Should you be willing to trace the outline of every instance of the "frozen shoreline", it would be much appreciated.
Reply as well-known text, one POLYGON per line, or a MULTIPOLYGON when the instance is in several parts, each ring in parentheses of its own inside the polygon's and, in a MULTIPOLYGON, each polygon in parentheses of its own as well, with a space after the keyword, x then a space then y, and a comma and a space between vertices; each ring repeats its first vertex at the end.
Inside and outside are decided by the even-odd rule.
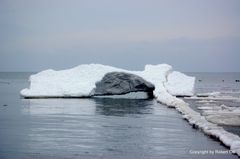
MULTIPOLYGON (((183 113, 183 118, 187 120, 191 126, 192 125, 194 128, 198 128, 201 129, 204 133, 208 135, 216 138, 229 148, 233 154, 238 154, 236 155, 240 156, 240 137, 225 130, 221 127, 206 120, 205 117, 200 115, 201 114, 197 112, 190 108, 188 104, 184 102, 182 103, 178 103, 180 104, 175 106, 175 107, 182 115, 183 113)), ((170 105, 171 107, 173 106, 171 105, 170 105)))

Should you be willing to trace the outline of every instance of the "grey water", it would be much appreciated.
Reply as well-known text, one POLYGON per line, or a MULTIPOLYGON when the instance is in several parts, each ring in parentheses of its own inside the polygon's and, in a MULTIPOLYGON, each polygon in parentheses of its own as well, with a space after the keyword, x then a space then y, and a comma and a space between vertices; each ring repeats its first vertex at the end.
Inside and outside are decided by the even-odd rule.
POLYGON ((234 72, 236 73, 186 73, 195 77, 196 77, 195 90, 196 93, 200 93, 217 92, 221 92, 222 95, 227 95, 235 97, 240 97, 240 82, 237 82, 237 80, 240 80, 240 73, 238 72, 234 72))
POLYGON ((155 158, 208 158, 224 159, 227 158, 237 158, 237 156, 229 153, 227 148, 222 145, 217 141, 205 135, 199 130, 193 129, 182 117, 175 109, 172 109, 158 103, 154 100, 113 99, 49 99, 22 99, 19 95, 20 90, 24 88, 29 87, 28 78, 31 73, 0 73, 0 159, 43 158, 127 158, 144 158, 148 159, 155 158), (211 151, 216 152, 224 152, 211 154, 207 152, 211 151))
MULTIPOLYGON (((237 73, 187 73, 192 76, 196 77, 195 90, 196 93, 220 92, 220 95, 223 96, 233 97, 233 99, 231 100, 219 100, 215 101, 211 99, 216 105, 225 105, 229 107, 240 107, 240 81, 239 83, 240 77, 240 73, 235 72, 237 73)), ((240 136, 240 127, 238 126, 231 126, 221 125, 224 129, 239 136, 240 136)), ((200 105, 196 103, 199 100, 184 100, 189 103, 192 109, 201 113, 203 112, 197 108, 197 105, 200 105)))

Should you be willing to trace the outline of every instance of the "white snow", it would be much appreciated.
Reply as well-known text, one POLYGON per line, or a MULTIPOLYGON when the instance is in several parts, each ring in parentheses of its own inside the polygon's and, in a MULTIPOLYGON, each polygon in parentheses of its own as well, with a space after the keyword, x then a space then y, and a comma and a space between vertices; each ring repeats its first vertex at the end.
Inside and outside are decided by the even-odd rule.
POLYGON ((25 89, 21 91, 21 95, 25 97, 86 97, 90 96, 90 93, 95 86, 96 82, 101 80, 104 75, 109 72, 116 71, 125 71, 125 70, 114 68, 115 67, 106 66, 98 64, 90 64, 88 65, 81 65, 71 69, 59 71, 49 70, 43 71, 34 75, 30 75, 30 87, 29 89, 25 89))
POLYGON ((169 74, 167 78, 167 83, 166 81, 165 86, 168 92, 173 95, 178 96, 193 96, 194 94, 194 86, 193 88, 195 81, 195 77, 190 77, 185 75, 185 74, 175 71, 173 71, 173 72, 169 74), (176 89, 179 88, 181 89, 176 89))

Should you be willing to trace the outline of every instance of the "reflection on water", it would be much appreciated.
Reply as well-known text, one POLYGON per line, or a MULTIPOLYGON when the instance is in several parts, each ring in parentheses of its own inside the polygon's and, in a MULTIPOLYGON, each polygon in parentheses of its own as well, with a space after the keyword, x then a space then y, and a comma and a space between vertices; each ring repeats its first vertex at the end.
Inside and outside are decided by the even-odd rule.
POLYGON ((126 99, 119 99, 101 98, 95 98, 96 106, 96 113, 108 116, 108 115, 117 116, 133 115, 135 114, 136 115, 147 114, 152 113, 153 110, 151 106, 152 102, 151 100, 133 99, 132 100, 126 99))
POLYGON ((23 112, 24 113, 32 115, 72 115, 76 114, 83 115, 94 115, 95 113, 95 107, 96 109, 95 103, 93 100, 85 99, 80 99, 82 100, 76 99, 30 99, 28 100, 22 99, 29 102, 28 103, 22 110, 23 112))
MULTIPOLYGON (((61 158, 62 157, 78 158, 80 156, 86 158, 96 157, 117 158, 157 158, 161 156, 165 158, 171 158, 181 156, 185 158, 198 157, 189 155, 189 149, 214 149, 227 150, 213 140, 206 137, 198 131, 191 128, 181 117, 177 112, 159 104, 152 100, 114 99, 95 98, 97 99, 22 99, 19 114, 15 114, 15 120, 5 116, 1 121, 0 144, 2 158, 18 158, 19 156, 24 158, 39 157, 61 158)), ((202 156, 204 158, 214 158, 237 157, 230 154, 226 155, 202 156)))
POLYGON ((160 104, 153 100, 114 99, 106 99, 102 98, 90 99, 19 99, 19 90, 27 86, 26 78, 20 79, 19 77, 16 81, 12 80, 10 85, 0 85, 0 157, 2 159, 7 158, 54 158, 58 159, 65 158, 144 158, 209 158, 238 158, 232 154, 218 155, 190 155, 188 150, 228 150, 217 142, 205 136, 199 131, 191 128, 187 122, 182 119, 181 115, 174 110, 160 104), (6 103, 8 106, 1 106, 6 103))

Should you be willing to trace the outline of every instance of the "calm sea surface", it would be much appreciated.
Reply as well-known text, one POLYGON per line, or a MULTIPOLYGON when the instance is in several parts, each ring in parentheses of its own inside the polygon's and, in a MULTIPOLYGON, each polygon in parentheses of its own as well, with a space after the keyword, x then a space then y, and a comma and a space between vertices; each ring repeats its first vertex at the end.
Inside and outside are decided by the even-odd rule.
MULTIPOLYGON (((240 82, 235 81, 240 79, 240 73, 189 73, 187 74, 192 75, 196 77, 195 92, 197 93, 201 93, 218 92, 220 93, 217 98, 220 98, 217 100, 212 99, 208 100, 203 99, 197 100, 184 100, 189 103, 192 108, 200 113, 202 113, 202 111, 198 109, 198 106, 203 106, 203 102, 202 104, 197 103, 203 101, 207 101, 216 106, 220 106, 223 105, 230 108, 239 108, 240 106, 240 82), (223 98, 222 99, 224 100, 218 100, 222 98, 220 97, 225 97, 229 98, 227 100, 223 98)), ((240 127, 238 126, 228 126, 222 125, 223 128, 228 131, 235 134, 240 136, 240 127)))
MULTIPOLYGON (((217 141, 206 136, 199 130, 193 129, 181 116, 175 109, 171 109, 152 100, 109 99, 21 99, 19 95, 19 91, 24 88, 29 87, 28 78, 31 73, 0 73, 0 159, 37 158, 122 158, 144 158, 148 159, 155 158, 214 158, 219 159, 236 158, 238 157, 227 152, 227 148, 222 145, 217 141), (210 150, 214 152, 221 151, 224 154, 209 154, 210 150), (192 154, 199 152, 203 154, 192 154)), ((201 78, 202 82, 197 82, 196 90, 200 92, 218 91, 218 86, 209 84, 217 74, 194 74, 198 79, 201 78)), ((236 97, 239 90, 234 90, 230 90, 229 86, 231 82, 226 82, 240 77, 239 74, 218 74, 221 77, 219 80, 225 79, 224 83, 226 91, 235 91, 236 97)), ((237 84, 233 82, 233 85, 237 84)))

